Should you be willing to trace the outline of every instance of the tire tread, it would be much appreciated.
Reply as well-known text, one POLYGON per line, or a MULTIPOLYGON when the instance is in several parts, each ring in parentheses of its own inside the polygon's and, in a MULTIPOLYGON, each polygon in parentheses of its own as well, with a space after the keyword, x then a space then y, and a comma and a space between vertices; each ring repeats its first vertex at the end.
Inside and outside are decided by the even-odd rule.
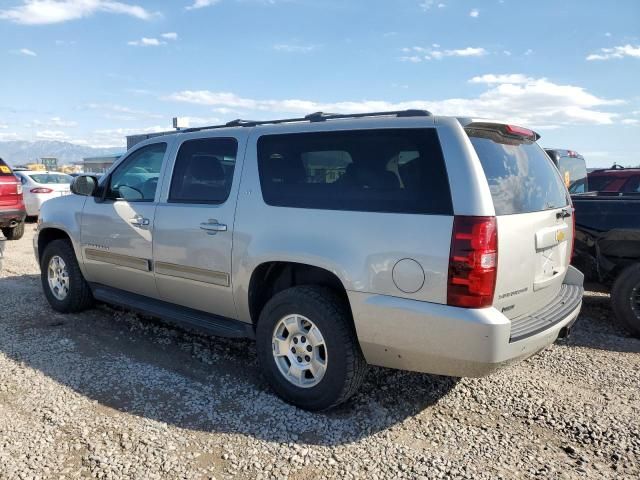
POLYGON ((615 318, 618 324, 626 330, 634 334, 635 336, 640 337, 640 320, 631 309, 629 302, 629 296, 633 287, 640 282, 640 263, 626 267, 622 272, 615 280, 611 290, 611 302, 615 318))
POLYGON ((63 313, 75 313, 83 311, 92 306, 93 302, 93 296, 91 290, 80 269, 73 247, 69 241, 64 239, 58 239, 53 241, 46 246, 42 256, 41 273, 43 287, 50 304, 54 309, 63 313), (65 304, 60 303, 57 299, 53 299, 50 293, 46 277, 47 265, 47 261, 52 251, 51 255, 57 253, 64 257, 69 272, 70 282, 69 301, 65 304))

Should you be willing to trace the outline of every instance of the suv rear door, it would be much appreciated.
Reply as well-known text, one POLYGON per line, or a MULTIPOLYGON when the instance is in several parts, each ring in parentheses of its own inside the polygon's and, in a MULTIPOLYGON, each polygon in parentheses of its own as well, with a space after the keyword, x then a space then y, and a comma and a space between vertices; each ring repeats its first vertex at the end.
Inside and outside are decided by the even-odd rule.
POLYGON ((498 243, 498 269, 493 306, 512 319, 535 311, 549 303, 558 295, 570 262, 573 236, 572 219, 573 211, 568 193, 562 178, 550 159, 535 141, 537 134, 526 130, 498 124, 473 123, 464 127, 482 164, 490 189, 497 219, 498 243))
POLYGON ((246 130, 235 135, 211 135, 204 138, 188 138, 178 145, 173 168, 169 165, 167 178, 172 178, 167 183, 156 212, 153 251, 155 278, 159 294, 163 300, 176 304, 234 319, 236 315, 231 285, 231 258, 236 199, 239 186, 239 176, 246 140, 246 130))

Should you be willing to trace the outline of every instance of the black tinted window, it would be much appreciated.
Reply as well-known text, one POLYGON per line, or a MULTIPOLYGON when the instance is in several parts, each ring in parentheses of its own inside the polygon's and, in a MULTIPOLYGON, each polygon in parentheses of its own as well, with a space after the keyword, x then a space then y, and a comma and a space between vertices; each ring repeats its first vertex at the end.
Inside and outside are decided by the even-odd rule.
POLYGON ((498 131, 479 129, 467 129, 468 134, 482 164, 491 192, 497 216, 542 211, 567 206, 569 201, 568 194, 558 171, 551 160, 535 142, 503 136, 498 131))
POLYGON ((640 193, 640 175, 636 175, 636 176, 631 177, 625 184, 622 190, 623 192, 628 193, 640 193))
POLYGON ((589 190, 598 192, 601 191, 606 191, 607 187, 615 180, 615 177, 602 175, 600 176, 589 176, 588 182, 589 190))
POLYGON ((237 143, 235 139, 225 138, 210 138, 187 141, 183 143, 178 153, 174 169, 169 197, 169 202, 219 204, 226 201, 230 193, 233 177, 237 152, 237 143))
POLYGON ((321 209, 429 214, 452 214, 452 208, 448 180, 438 138, 434 129, 386 129, 376 130, 321 132, 262 136, 258 142, 258 160, 263 196, 266 203, 277 206, 321 209))

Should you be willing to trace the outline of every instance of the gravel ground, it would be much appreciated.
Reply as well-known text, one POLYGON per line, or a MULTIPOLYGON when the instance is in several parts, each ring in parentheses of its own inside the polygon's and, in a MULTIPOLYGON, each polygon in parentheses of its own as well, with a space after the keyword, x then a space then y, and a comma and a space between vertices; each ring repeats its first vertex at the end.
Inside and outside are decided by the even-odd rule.
POLYGON ((630 338, 613 325, 607 294, 588 291, 583 312, 569 340, 554 345, 529 360, 484 379, 453 379, 371 367, 361 392, 346 405, 326 414, 310 414, 284 404, 271 392, 256 368, 255 348, 251 342, 198 336, 104 306, 81 314, 63 316, 50 311, 41 292, 37 267, 31 250, 31 226, 22 241, 8 243, 0 279, 0 479, 53 478, 205 478, 299 478, 312 479, 391 478, 640 478, 640 340, 630 338))

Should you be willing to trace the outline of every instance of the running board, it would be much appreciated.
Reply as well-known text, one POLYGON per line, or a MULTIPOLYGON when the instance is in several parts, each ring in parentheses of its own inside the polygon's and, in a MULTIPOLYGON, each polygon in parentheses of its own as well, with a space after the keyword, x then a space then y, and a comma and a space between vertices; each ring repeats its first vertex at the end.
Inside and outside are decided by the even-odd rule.
POLYGON ((177 305, 99 284, 90 284, 94 298, 102 302, 118 306, 155 317, 172 324, 204 333, 227 338, 248 338, 255 339, 255 333, 252 325, 236 320, 177 305))

